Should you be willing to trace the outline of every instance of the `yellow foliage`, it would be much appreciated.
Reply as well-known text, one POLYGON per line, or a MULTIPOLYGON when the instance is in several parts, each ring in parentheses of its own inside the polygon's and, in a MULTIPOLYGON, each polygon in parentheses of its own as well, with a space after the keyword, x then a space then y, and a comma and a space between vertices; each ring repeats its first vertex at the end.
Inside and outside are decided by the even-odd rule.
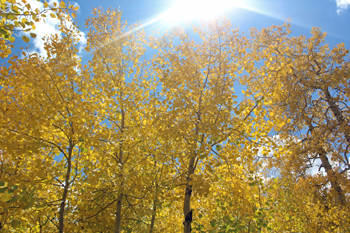
MULTIPOLYGON (((61 1, 59 10, 49 13, 61 20, 61 37, 53 35, 45 39, 46 58, 22 52, 23 58, 14 57, 1 69, 0 110, 0 202, 1 222, 6 222, 3 230, 62 232, 185 232, 191 230, 201 232, 315 232, 345 232, 349 231, 348 178, 345 172, 337 172, 347 167, 346 161, 349 112, 345 105, 338 105, 349 98, 347 51, 342 43, 331 51, 324 43, 325 34, 316 28, 312 30, 313 37, 289 37, 290 25, 275 26, 258 31, 253 29, 251 40, 232 29, 229 21, 215 21, 192 29, 201 40, 193 41, 184 28, 176 28, 163 35, 147 36, 138 24, 130 25, 123 21, 119 10, 95 8, 86 23, 88 29, 86 50, 92 55, 90 61, 83 65, 78 55, 79 32, 76 27, 65 27, 64 19, 76 23, 68 16, 60 17, 70 9, 73 17, 78 8, 68 7, 61 1), (313 160, 320 160, 326 172, 311 175, 307 168, 313 160), (243 100, 238 100, 233 84, 238 80, 247 85, 243 100), (147 46, 157 51, 151 60, 143 60, 147 46)), ((2 57, 9 55, 11 46, 1 38, 2 57)))

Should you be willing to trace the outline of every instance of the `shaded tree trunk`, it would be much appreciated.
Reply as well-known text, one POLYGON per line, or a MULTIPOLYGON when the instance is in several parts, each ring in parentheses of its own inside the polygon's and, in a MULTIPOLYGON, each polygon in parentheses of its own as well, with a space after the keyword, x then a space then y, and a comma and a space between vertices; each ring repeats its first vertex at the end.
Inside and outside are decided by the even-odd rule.
POLYGON ((183 222, 184 226, 184 233, 189 233, 191 232, 191 228, 192 216, 193 215, 190 204, 191 197, 192 191, 192 185, 189 184, 191 180, 190 176, 193 174, 194 174, 194 169, 195 161, 196 157, 195 156, 191 158, 189 162, 188 173, 187 181, 186 186, 185 196, 184 201, 184 213, 185 221, 183 222))
POLYGON ((152 233, 153 231, 154 226, 155 222, 157 207, 157 194, 155 198, 153 201, 152 216, 151 220, 150 231, 148 232, 152 233))
POLYGON ((70 176, 72 164, 71 161, 72 160, 73 146, 74 146, 72 142, 70 142, 70 145, 68 150, 67 165, 67 173, 65 179, 65 183, 64 190, 62 196, 62 200, 60 205, 59 214, 59 232, 62 233, 64 232, 64 220, 65 206, 68 195, 68 192, 70 184, 70 176))
MULTIPOLYGON (((123 176, 123 143, 122 138, 119 145, 119 153, 118 151, 119 162, 121 165, 121 170, 119 176, 120 180, 120 193, 118 194, 116 211, 115 214, 115 228, 114 232, 116 233, 120 233, 121 223, 121 217, 122 217, 121 213, 122 209, 123 191, 123 180, 122 182, 123 176)), ((123 135, 125 126, 125 114, 123 109, 121 109, 121 118, 122 116, 121 123, 121 127, 120 127, 122 135, 123 135)))
POLYGON ((122 204, 123 194, 119 194, 117 202, 116 216, 115 225, 115 233, 120 233, 121 223, 121 216, 122 204))
POLYGON ((337 195, 337 201, 342 204, 344 204, 344 195, 343 191, 338 182, 337 179, 336 175, 326 155, 326 151, 321 147, 319 149, 319 155, 322 162, 322 164, 326 172, 328 179, 330 182, 332 187, 336 193, 337 195))
MULTIPOLYGON (((321 160, 322 164, 325 170, 329 181, 330 181, 331 185, 335 192, 336 192, 337 196, 336 198, 339 203, 344 204, 344 195, 343 191, 338 182, 337 179, 336 175, 330 163, 325 150, 323 147, 319 147, 318 150, 318 154, 321 160)), ((308 121, 308 125, 311 133, 312 134, 314 128, 310 121, 308 121)))
POLYGON ((348 145, 350 145, 350 131, 348 123, 346 121, 343 116, 341 111, 334 101, 333 101, 329 91, 328 88, 323 88, 322 90, 325 96, 327 102, 334 115, 337 120, 339 127, 342 129, 346 139, 348 145))

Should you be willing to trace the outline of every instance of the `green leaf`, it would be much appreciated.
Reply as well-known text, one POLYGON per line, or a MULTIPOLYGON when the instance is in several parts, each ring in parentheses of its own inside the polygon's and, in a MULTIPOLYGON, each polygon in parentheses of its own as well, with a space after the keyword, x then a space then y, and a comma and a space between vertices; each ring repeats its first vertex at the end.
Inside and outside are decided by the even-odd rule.
POLYGON ((15 16, 11 14, 10 14, 6 16, 8 17, 7 18, 11 20, 16 20, 16 16, 15 16))
POLYGON ((249 183, 249 186, 252 186, 256 185, 256 182, 253 182, 249 183))
POLYGON ((13 185, 11 188, 14 190, 17 190, 18 188, 18 186, 17 185, 13 185))
POLYGON ((2 181, 0 181, 0 186, 4 186, 6 184, 2 181))
POLYGON ((30 202, 22 209, 26 209, 25 210, 30 208, 34 205, 32 204, 34 203, 30 202))
POLYGON ((5 187, 4 188, 0 188, 0 193, 3 193, 9 188, 5 187))
POLYGON ((211 227, 215 227, 216 223, 216 220, 215 219, 211 221, 210 222, 211 227))
POLYGON ((12 220, 11 223, 11 227, 16 228, 18 228, 20 224, 20 222, 16 220, 12 220))
POLYGON ((24 36, 22 36, 23 41, 27 43, 31 40, 27 37, 25 36, 24 36))
POLYGON ((35 24, 31 21, 27 22, 25 22, 25 24, 31 26, 35 24))
POLYGON ((8 35, 8 32, 6 30, 2 29, 0 29, 0 34, 5 35, 3 36, 8 35))

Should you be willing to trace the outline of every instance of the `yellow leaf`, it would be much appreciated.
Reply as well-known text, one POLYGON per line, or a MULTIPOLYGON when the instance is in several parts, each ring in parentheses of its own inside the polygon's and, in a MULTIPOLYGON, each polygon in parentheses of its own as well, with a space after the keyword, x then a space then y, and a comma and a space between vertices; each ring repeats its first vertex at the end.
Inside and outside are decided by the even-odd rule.
POLYGON ((72 13, 72 17, 75 18, 76 18, 76 14, 74 13, 72 13))
POLYGON ((31 40, 27 37, 25 36, 24 36, 22 36, 23 41, 27 43, 31 40))
POLYGON ((52 18, 56 18, 56 15, 54 13, 50 13, 50 15, 52 18))
POLYGON ((60 4, 61 9, 62 8, 66 8, 65 3, 66 2, 61 1, 60 4))
POLYGON ((77 6, 75 7, 74 8, 75 11, 79 10, 79 6, 77 6))
POLYGON ((11 49, 9 48, 5 50, 4 53, 7 54, 11 54, 11 49))
POLYGON ((2 202, 6 202, 10 200, 12 198, 12 194, 7 192, 5 193, 1 196, 1 200, 2 202))

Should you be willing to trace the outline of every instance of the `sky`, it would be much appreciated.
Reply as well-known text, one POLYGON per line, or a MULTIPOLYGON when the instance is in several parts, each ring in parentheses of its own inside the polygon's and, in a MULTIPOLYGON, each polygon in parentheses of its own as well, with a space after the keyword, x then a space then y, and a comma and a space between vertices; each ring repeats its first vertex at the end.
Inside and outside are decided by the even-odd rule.
MULTIPOLYGON (((177 5, 177 10, 172 14, 178 19, 183 15, 197 15, 202 12, 201 16, 210 14, 207 9, 202 7, 207 3, 211 12, 220 8, 225 10, 218 12, 218 16, 224 16, 231 20, 233 27, 239 27, 240 31, 248 33, 250 28, 255 28, 260 29, 274 25, 282 25, 287 19, 291 19, 292 23, 292 35, 295 36, 303 35, 310 36, 310 31, 312 27, 320 27, 323 32, 327 32, 326 42, 332 47, 342 42, 350 49, 350 0, 185 0, 98 0, 76 0, 70 3, 80 7, 77 18, 82 33, 81 50, 81 56, 87 55, 83 48, 86 41, 85 37, 87 32, 84 26, 85 20, 91 16, 91 11, 93 7, 101 7, 105 9, 110 7, 122 10, 122 19, 126 20, 130 23, 141 22, 145 27, 146 32, 169 29, 174 26, 175 22, 163 17, 169 13, 177 5)), ((30 50, 43 53, 43 42, 41 38, 49 33, 58 33, 58 21, 49 17, 46 24, 42 23, 38 24, 35 32, 38 36, 30 42, 30 50)), ((34 0, 26 0, 34 7, 40 7, 41 3, 34 0)), ((27 45, 17 39, 16 44, 20 46, 27 45)), ((196 23, 196 19, 186 19, 189 21, 196 23)), ((182 21, 176 24, 183 24, 186 22, 182 21)))

